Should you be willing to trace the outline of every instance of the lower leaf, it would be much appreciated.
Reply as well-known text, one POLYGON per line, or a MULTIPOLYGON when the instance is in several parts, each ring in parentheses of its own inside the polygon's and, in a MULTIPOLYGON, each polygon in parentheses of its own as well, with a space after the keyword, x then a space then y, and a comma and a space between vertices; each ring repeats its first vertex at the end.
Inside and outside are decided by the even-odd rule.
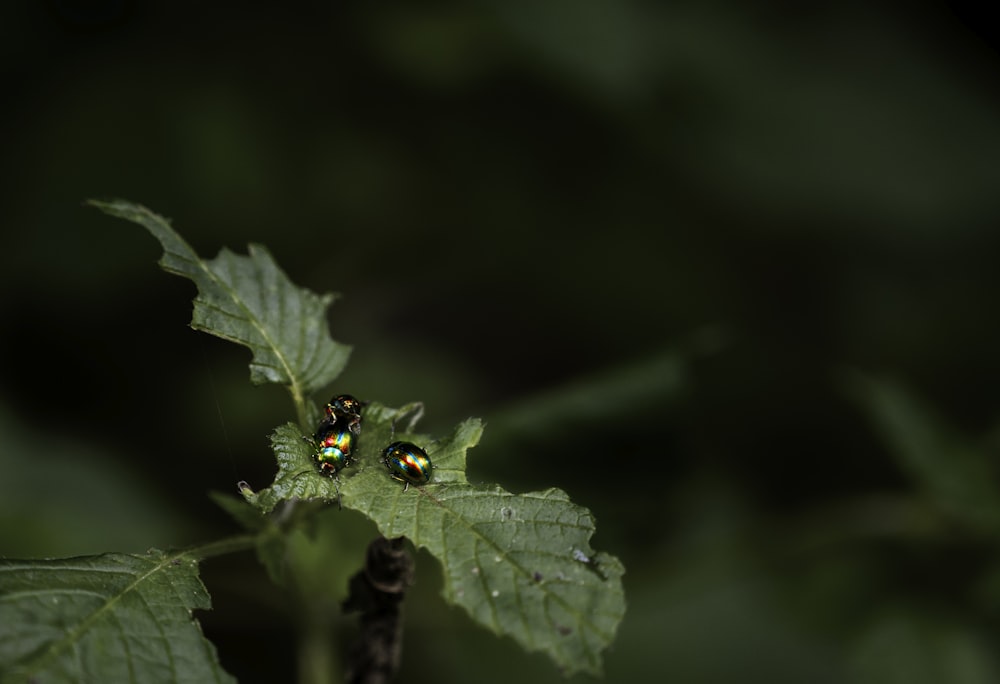
POLYGON ((0 670, 3 684, 18 682, 202 682, 236 682, 219 664, 214 646, 205 639, 192 610, 210 608, 210 599, 198 576, 197 562, 188 554, 153 550, 141 555, 111 554, 56 560, 0 560, 0 670))

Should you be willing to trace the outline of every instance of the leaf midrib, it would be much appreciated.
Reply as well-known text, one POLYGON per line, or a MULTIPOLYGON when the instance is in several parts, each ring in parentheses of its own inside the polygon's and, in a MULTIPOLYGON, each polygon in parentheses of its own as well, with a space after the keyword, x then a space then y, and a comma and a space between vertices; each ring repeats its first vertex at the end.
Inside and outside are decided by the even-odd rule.
MULTIPOLYGON (((198 268, 227 295, 237 308, 245 314, 247 322, 257 331, 269 349, 280 362, 285 375, 291 383, 291 389, 296 406, 300 406, 304 398, 300 380, 296 376, 289 361, 277 343, 268 332, 266 327, 257 315, 252 312, 246 305, 235 289, 231 288, 210 269, 207 262, 199 258, 195 262, 198 268)), ((199 298, 202 303, 225 313, 225 311, 202 297, 199 291, 199 298)), ((218 331, 204 326, 198 326, 199 330, 221 337, 218 331)), ((232 340, 241 343, 246 343, 241 340, 232 340)), ((191 248, 184 242, 185 247, 191 248)))
MULTIPOLYGON (((34 658, 24 662, 21 666, 23 670, 34 671, 42 670, 50 663, 57 659, 61 653, 82 638, 82 634, 107 613, 132 591, 137 591, 139 586, 154 574, 163 570, 164 567, 185 556, 189 552, 180 552, 165 557, 145 572, 139 575, 128 585, 116 594, 108 596, 104 604, 93 611, 79 622, 76 627, 66 633, 64 637, 54 642, 44 651, 34 658)), ((112 572, 112 571, 90 568, 81 568, 79 570, 112 572)), ((140 557, 132 555, 127 557, 139 560, 144 560, 140 557)), ((62 570, 62 568, 53 568, 53 570, 62 570)))

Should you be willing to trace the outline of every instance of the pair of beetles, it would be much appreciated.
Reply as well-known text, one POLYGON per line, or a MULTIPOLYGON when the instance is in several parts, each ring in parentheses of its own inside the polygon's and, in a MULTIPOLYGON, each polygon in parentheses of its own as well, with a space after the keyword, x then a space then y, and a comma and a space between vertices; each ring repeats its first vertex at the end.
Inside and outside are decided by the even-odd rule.
MULTIPOLYGON (((312 438, 304 437, 315 449, 313 457, 323 474, 333 478, 343 468, 349 465, 356 441, 361 431, 361 410, 364 404, 350 395, 341 395, 333 397, 325 408, 325 415, 312 438)), ((429 481, 433 466, 425 451, 417 445, 407 442, 396 441, 388 445, 383 452, 381 459, 392 478, 404 483, 404 492, 411 484, 420 485, 429 481)))

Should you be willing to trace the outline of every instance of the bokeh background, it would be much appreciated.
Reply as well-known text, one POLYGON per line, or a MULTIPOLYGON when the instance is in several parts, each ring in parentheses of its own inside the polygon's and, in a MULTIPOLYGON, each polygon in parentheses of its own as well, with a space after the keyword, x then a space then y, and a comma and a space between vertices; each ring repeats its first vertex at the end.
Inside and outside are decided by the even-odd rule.
MULTIPOLYGON (((205 493, 234 492, 237 479, 265 486, 275 471, 266 436, 294 413, 283 390, 248 385, 248 352, 187 329, 194 286, 157 269, 158 245, 145 231, 80 206, 89 197, 127 197, 167 216, 203 256, 263 242, 294 281, 317 291, 343 293, 329 314, 333 337, 354 346, 352 361, 334 390, 391 404, 424 400, 427 431, 440 433, 471 414, 488 421, 484 440, 470 455, 470 478, 522 491, 558 485, 597 516, 595 546, 623 559, 629 611, 606 661, 608 682, 1000 682, 1000 484, 997 480, 1000 268, 1000 105, 994 28, 972 3, 523 0, 237 3, 136 0, 7 3, 0 12, 3 88, 0 205, 0 556, 58 556, 198 543, 236 529, 205 493)), ((478 629, 437 599, 440 577, 433 559, 419 554, 400 681, 554 681, 552 665, 478 629)), ((203 571, 216 608, 200 617, 226 668, 244 681, 288 681, 296 665, 293 618, 249 555, 206 562, 203 571)))

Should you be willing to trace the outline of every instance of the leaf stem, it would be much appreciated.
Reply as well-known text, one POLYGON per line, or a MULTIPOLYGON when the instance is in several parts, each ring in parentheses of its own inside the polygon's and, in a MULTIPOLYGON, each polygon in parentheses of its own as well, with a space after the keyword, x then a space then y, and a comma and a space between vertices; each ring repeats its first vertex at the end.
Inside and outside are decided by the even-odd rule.
POLYGON ((253 549, 256 542, 256 535, 244 534, 225 538, 199 546, 190 548, 178 554, 192 557, 199 561, 213 557, 253 549))
POLYGON ((303 429, 308 429, 308 414, 305 396, 301 386, 298 382, 293 382, 288 385, 296 411, 298 423, 303 429))

